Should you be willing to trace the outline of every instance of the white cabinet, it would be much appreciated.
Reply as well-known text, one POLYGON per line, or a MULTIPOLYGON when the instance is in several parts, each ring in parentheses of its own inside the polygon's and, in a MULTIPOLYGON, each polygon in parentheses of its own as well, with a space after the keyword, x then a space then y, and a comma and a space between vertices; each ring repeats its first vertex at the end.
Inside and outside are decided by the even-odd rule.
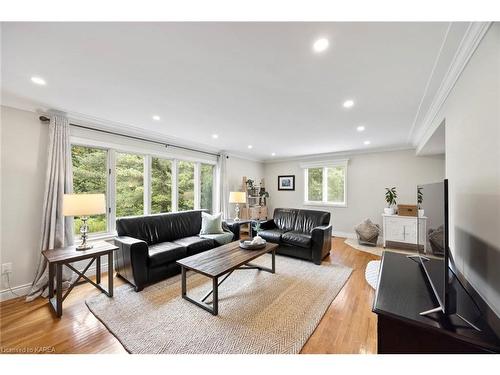
POLYGON ((386 248, 386 242, 390 241, 417 245, 417 230, 420 234, 420 238, 418 242, 419 244, 423 244, 425 253, 426 249, 426 225, 427 217, 416 217, 392 215, 383 214, 383 244, 386 248), (417 221, 420 230, 417 229, 417 221))

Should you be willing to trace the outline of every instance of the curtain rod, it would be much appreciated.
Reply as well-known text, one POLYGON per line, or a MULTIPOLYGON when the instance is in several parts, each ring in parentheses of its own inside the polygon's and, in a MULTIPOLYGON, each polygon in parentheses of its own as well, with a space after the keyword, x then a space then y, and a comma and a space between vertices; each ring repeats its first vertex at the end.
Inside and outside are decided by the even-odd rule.
MULTIPOLYGON (((213 153, 191 148, 177 145, 164 143, 150 139, 134 136, 119 133, 81 125, 70 123, 71 126, 84 129, 115 135, 132 139, 153 143, 161 145, 167 148, 171 147, 175 148, 182 149, 194 152, 206 154, 218 157, 221 155, 219 154, 213 153)), ((42 122, 50 122, 50 118, 43 115, 38 118, 42 122)))

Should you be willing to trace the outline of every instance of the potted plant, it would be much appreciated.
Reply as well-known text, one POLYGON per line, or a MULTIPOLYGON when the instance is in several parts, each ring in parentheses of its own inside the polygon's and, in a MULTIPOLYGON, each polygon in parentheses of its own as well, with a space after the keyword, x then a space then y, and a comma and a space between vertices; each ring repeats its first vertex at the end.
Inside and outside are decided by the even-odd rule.
POLYGON ((423 198, 423 191, 422 193, 423 187, 418 187, 417 190, 417 194, 418 212, 418 217, 423 217, 424 215, 424 209, 422 208, 423 198))
POLYGON ((389 215, 393 215, 395 212, 394 206, 396 205, 397 194, 396 187, 391 187, 393 188, 386 188, 385 199, 388 205, 388 207, 384 208, 384 213, 389 215))
POLYGON ((260 194, 259 192, 261 202, 260 202, 262 206, 266 206, 266 199, 269 198, 269 193, 266 191, 260 191, 260 194))

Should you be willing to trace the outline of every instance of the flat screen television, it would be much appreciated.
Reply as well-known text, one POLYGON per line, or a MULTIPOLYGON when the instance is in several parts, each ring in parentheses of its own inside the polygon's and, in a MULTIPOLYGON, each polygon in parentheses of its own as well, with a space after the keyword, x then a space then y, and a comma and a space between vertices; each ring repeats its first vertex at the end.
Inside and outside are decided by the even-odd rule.
POLYGON ((455 300, 451 283, 452 281, 450 277, 454 275, 450 272, 451 255, 449 250, 448 203, 448 180, 441 181, 443 182, 419 185, 417 187, 417 201, 419 209, 419 216, 423 217, 417 221, 418 235, 417 237, 419 242, 425 239, 425 244, 423 243, 418 243, 419 254, 418 258, 425 272, 439 305, 435 308, 421 313, 423 315, 441 311, 447 315, 456 313, 455 300), (425 218, 425 225, 422 224, 425 218), (427 232, 422 233, 423 229, 427 232))

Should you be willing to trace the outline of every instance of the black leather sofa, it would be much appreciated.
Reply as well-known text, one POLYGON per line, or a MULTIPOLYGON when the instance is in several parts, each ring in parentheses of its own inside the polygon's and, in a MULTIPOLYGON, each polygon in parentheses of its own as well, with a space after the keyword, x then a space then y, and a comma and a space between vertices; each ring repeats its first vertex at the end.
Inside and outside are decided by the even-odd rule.
MULTIPOLYGON (((118 235, 115 239, 115 245, 120 248, 115 253, 115 269, 119 275, 133 285, 136 291, 141 291, 145 285, 156 282, 180 273, 180 267, 175 263, 179 259, 212 249, 218 246, 214 240, 200 237, 202 209, 182 212, 120 218, 116 220, 116 227, 118 235)), ((229 226, 223 222, 223 230, 233 234, 233 240, 239 239, 239 225, 229 226)))
MULTIPOLYGON (((324 211, 281 208, 276 208, 273 215, 273 219, 259 223, 262 230, 258 234, 267 241, 279 244, 277 253, 312 261, 319 265, 324 258, 329 254, 331 246, 332 226, 329 224, 330 220, 330 213, 324 211)), ((254 228, 255 223, 253 223, 251 233, 252 237, 256 235, 254 228)))

